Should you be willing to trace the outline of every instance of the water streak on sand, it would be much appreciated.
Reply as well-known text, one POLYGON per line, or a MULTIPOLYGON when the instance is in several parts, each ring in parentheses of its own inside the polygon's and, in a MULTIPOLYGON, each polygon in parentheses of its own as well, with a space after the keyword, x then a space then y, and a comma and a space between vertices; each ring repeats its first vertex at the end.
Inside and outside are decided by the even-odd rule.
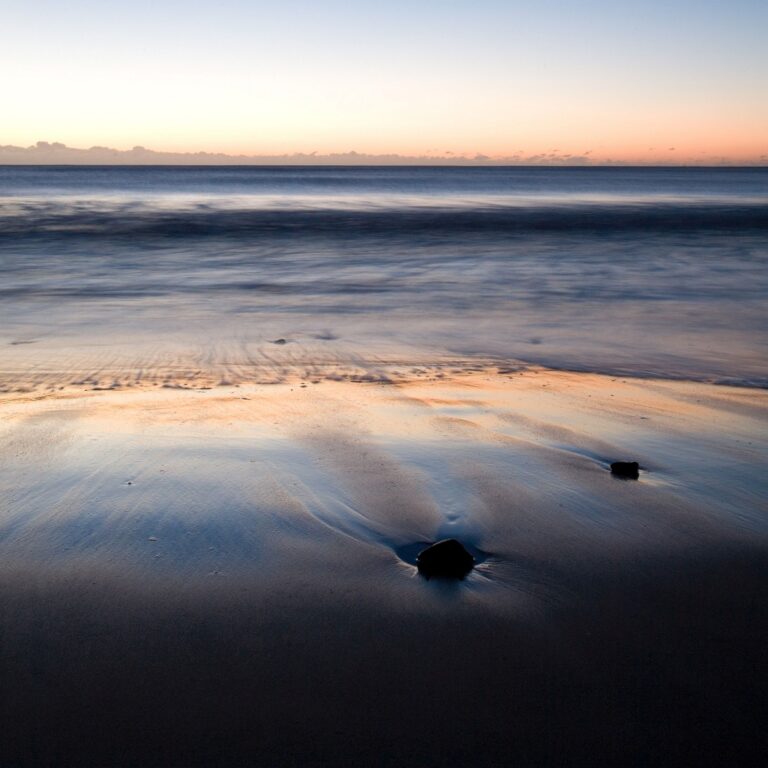
POLYGON ((691 546, 692 537, 704 540, 725 535, 766 535, 766 486, 758 468, 767 456, 763 428, 768 406, 761 391, 721 388, 716 399, 705 385, 631 382, 576 374, 526 371, 501 376, 490 370, 439 380, 419 380, 391 385, 326 382, 312 386, 246 386, 186 391, 148 387, 122 392, 64 390, 44 398, 6 394, 0 444, 4 463, 3 562, 28 562, 36 551, 49 568, 61 559, 102 556, 106 567, 127 560, 141 572, 148 536, 156 536, 165 562, 199 568, 202 551, 191 544, 234 547, 227 553, 228 569, 254 568, 251 546, 271 557, 292 537, 312 541, 322 526, 332 539, 355 541, 388 557, 405 545, 456 534, 507 564, 555 553, 571 557, 606 547, 616 556, 627 548, 691 546), (642 482, 629 486, 612 478, 607 470, 611 460, 637 458, 644 470, 642 482), (39 483, 39 466, 46 466, 47 482, 39 483))

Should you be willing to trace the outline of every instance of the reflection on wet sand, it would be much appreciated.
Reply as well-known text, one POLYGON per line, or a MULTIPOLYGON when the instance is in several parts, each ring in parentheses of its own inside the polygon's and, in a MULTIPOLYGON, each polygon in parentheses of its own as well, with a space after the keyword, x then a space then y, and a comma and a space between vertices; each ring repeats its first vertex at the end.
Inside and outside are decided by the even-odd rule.
POLYGON ((0 403, 0 660, 4 682, 2 751, 8 765, 269 765, 757 764, 763 741, 766 609, 768 567, 766 392, 697 383, 646 381, 527 368, 502 374, 494 367, 438 375, 388 376, 389 384, 295 378, 281 384, 170 388, 142 384, 116 391, 66 387, 47 393, 7 393, 0 403), (461 582, 424 581, 413 566, 412 546, 451 536, 483 553, 477 567, 461 582), (639 481, 612 478, 608 465, 623 458, 640 461, 639 481))

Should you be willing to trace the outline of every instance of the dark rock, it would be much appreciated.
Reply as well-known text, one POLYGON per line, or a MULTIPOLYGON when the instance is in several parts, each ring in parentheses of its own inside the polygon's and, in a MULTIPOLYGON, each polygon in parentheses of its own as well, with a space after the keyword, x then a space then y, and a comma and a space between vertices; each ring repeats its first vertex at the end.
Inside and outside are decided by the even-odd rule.
POLYGON ((472 570, 475 561, 473 557, 464 547, 461 543, 454 539, 447 539, 436 543, 421 551, 417 558, 417 565, 419 572, 427 578, 443 578, 462 579, 472 570))
POLYGON ((271 343, 279 345, 283 345, 287 343, 287 340, 283 338, 279 338, 271 342, 271 343))
POLYGON ((615 462, 610 465, 612 475, 619 477, 629 479, 639 479, 639 466, 638 462, 615 462))

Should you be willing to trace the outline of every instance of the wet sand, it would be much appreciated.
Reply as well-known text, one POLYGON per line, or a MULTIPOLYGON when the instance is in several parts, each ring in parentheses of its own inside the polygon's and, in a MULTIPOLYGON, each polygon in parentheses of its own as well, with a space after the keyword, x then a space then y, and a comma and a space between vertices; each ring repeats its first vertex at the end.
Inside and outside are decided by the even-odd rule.
POLYGON ((182 766, 211 765, 761 765, 765 758, 768 598, 768 395, 764 390, 525 368, 435 365, 417 372, 383 364, 375 377, 285 374, 279 384, 229 383, 198 378, 145 381, 111 390, 97 381, 7 392, 0 397, 0 648, 4 765, 182 766), (482 561, 464 582, 426 581, 417 574, 413 557, 420 546, 448 535, 464 540, 482 561), (609 463, 623 458, 641 462, 639 481, 612 478, 609 463))

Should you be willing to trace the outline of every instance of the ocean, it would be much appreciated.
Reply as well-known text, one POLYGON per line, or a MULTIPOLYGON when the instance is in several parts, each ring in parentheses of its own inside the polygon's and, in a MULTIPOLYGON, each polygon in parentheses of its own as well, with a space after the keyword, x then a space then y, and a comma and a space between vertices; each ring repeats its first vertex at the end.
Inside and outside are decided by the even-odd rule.
POLYGON ((144 379, 183 384, 205 376, 219 382, 281 381, 291 374, 386 379, 417 367, 497 363, 667 378, 682 378, 764 387, 768 382, 768 312, 768 168, 275 167, 4 167, 0 169, 0 387, 52 387, 84 381, 102 386, 121 386, 144 379))

